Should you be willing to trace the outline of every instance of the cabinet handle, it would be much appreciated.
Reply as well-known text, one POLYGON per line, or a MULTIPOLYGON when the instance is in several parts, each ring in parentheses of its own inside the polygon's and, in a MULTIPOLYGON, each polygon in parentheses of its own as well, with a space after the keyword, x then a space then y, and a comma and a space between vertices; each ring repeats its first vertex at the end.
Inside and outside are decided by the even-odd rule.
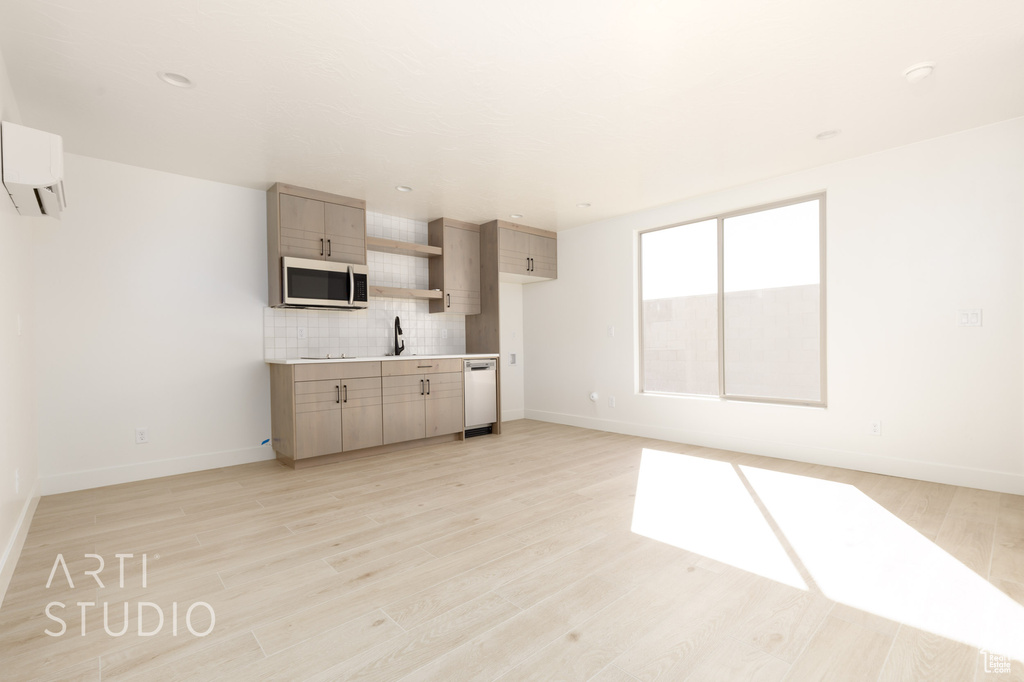
POLYGON ((531 272, 534 271, 535 271, 535 263, 533 258, 531 256, 530 260, 531 266, 531 272))
POLYGON ((320 255, 323 256, 325 255, 324 246, 324 239, 320 239, 321 247, 321 251, 320 255))
POLYGON ((447 300, 447 307, 450 308, 451 306, 450 298, 450 294, 446 294, 447 300))
POLYGON ((527 256, 526 261, 527 261, 526 268, 527 271, 530 271, 530 258, 528 257, 527 256))
POLYGON ((336 389, 337 393, 336 403, 340 404, 341 402, 341 390, 339 385, 336 385, 336 389))
POLYGON ((343 385, 342 387, 344 392, 344 396, 342 400, 343 403, 347 403, 348 396, 347 391, 347 385, 343 385))
POLYGON ((331 255, 331 241, 329 238, 327 241, 327 256, 330 257, 331 255))
POLYGON ((430 381, 428 378, 426 381, 426 395, 430 395, 430 381))
POLYGON ((421 391, 420 395, 424 395, 424 380, 422 379, 420 380, 421 386, 421 391))

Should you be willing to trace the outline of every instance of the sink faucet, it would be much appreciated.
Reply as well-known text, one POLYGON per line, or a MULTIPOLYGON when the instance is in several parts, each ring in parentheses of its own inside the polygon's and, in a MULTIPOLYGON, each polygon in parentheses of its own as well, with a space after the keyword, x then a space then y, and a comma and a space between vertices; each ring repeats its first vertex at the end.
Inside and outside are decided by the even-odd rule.
POLYGON ((403 332, 400 323, 400 319, 396 315, 394 325, 394 355, 397 356, 403 352, 405 348, 405 344, 402 336, 403 332))

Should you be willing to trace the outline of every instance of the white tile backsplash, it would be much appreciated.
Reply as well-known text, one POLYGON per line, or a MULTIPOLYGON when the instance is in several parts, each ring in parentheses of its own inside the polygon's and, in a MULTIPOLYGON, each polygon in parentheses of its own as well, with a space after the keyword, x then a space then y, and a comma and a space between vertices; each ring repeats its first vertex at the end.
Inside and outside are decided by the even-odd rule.
MULTIPOLYGON (((404 354, 461 354, 465 352, 465 316, 441 313, 431 314, 426 300, 371 297, 368 309, 360 311, 332 311, 264 308, 264 346, 266 359, 293 359, 303 357, 322 357, 326 355, 373 356, 387 355, 393 351, 394 317, 400 317, 406 348, 404 354), (299 328, 306 329, 305 338, 299 338, 299 328)), ((371 285, 423 289, 428 289, 428 260, 423 258, 370 251, 368 255, 369 280, 371 285)), ((367 235, 422 244, 427 244, 427 223, 367 211, 367 235)))

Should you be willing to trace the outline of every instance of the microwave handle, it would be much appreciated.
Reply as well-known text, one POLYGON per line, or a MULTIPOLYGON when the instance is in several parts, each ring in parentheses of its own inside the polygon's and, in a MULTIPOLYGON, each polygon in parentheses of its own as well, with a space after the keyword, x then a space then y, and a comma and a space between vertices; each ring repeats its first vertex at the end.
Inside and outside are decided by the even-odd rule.
POLYGON ((348 266, 349 288, 349 297, 348 302, 349 306, 353 306, 355 302, 354 300, 355 292, 355 275, 352 266, 348 266))

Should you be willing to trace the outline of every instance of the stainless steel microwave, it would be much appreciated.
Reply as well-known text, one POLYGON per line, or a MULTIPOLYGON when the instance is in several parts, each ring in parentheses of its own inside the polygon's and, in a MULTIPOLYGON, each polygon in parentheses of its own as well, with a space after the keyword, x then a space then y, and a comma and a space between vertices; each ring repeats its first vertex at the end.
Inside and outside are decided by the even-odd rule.
POLYGON ((368 307, 368 267, 363 265, 286 257, 282 257, 283 274, 282 305, 286 306, 343 309, 364 309, 368 307))

